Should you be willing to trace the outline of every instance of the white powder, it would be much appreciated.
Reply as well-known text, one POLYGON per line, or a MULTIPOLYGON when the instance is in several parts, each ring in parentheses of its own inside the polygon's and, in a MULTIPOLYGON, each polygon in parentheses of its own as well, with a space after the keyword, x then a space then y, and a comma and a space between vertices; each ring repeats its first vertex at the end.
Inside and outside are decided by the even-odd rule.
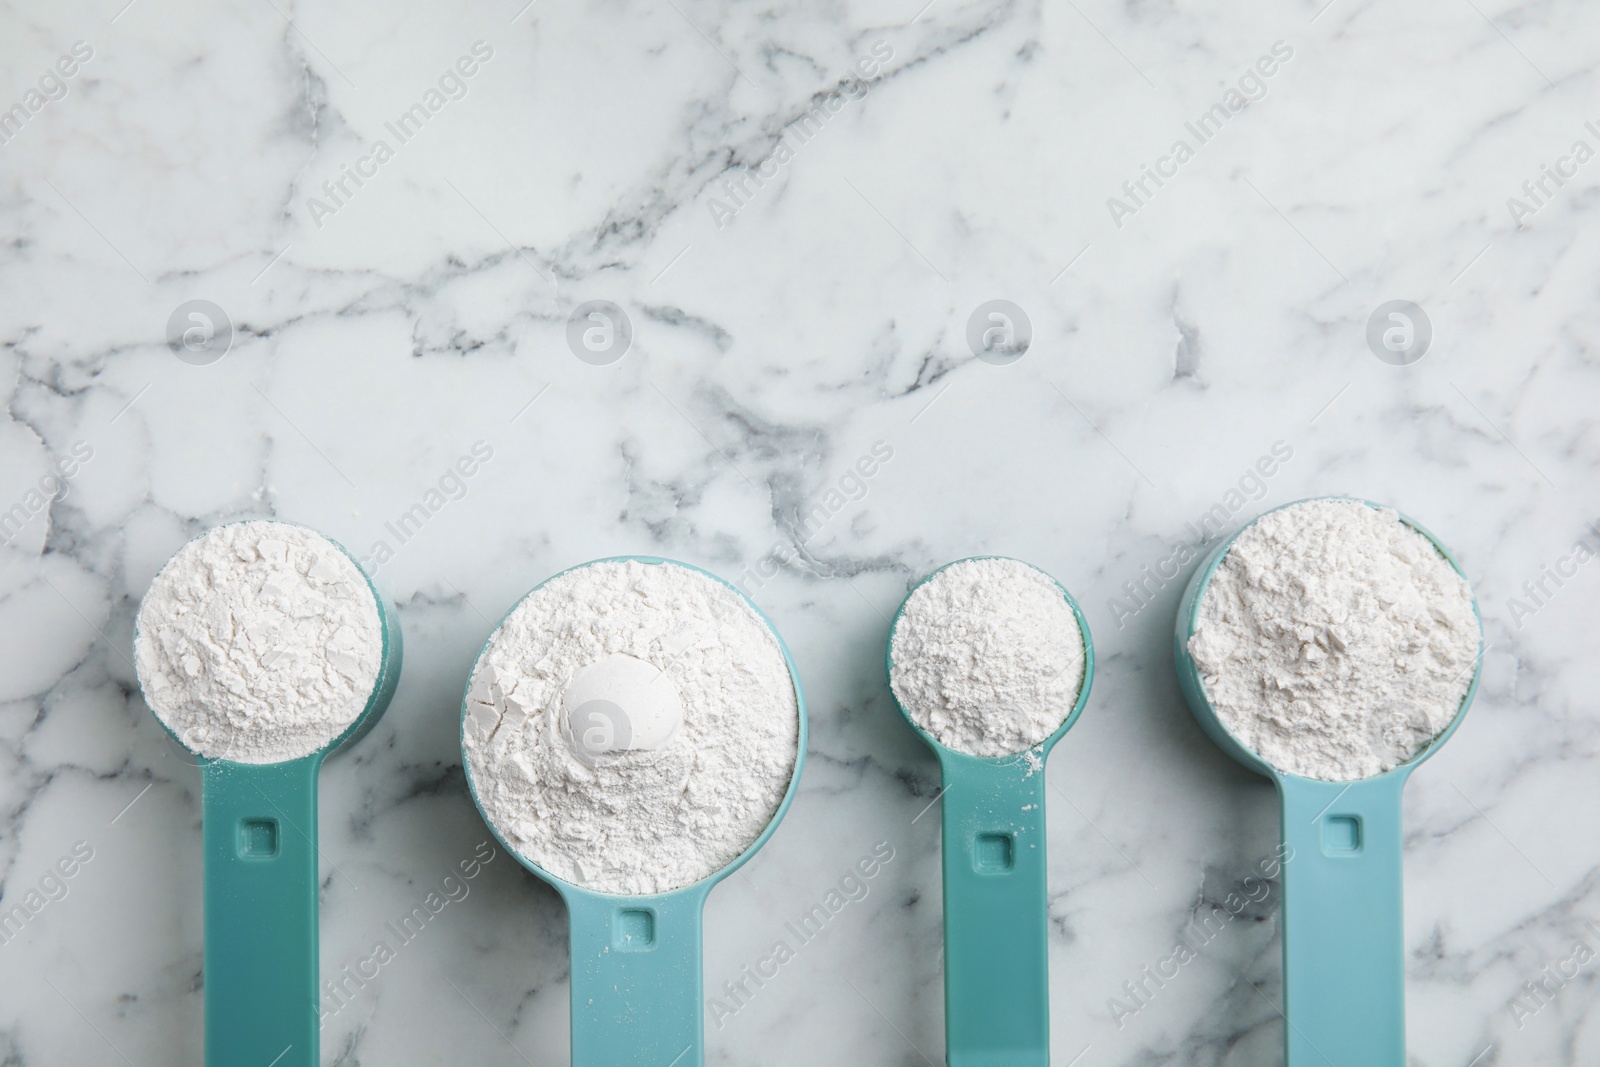
POLYGON ((963 561, 946 567, 912 591, 891 636, 891 688, 915 723, 946 747, 975 756, 996 757, 1021 753, 1045 740, 1065 721, 1078 700, 1084 677, 1085 641, 1075 615, 1053 578, 1019 560, 990 558, 963 561))
POLYGON ((152 710, 189 750, 201 756, 254 764, 279 762, 311 754, 342 734, 364 711, 374 690, 382 663, 382 634, 379 604, 362 572, 339 547, 313 531, 283 522, 252 521, 219 526, 186 544, 158 573, 139 607, 134 653, 141 687, 152 710))
POLYGON ((1452 722, 1472 681, 1481 638, 1470 588, 1425 536, 1401 522, 1396 512, 1349 500, 1314 500, 1268 513, 1237 537, 1207 587, 1188 647, 1221 722, 1246 747, 1280 770, 1322 780, 1347 781, 1378 775, 1411 758, 1452 722))
POLYGON ((681 565, 605 560, 557 576, 527 596, 493 634, 469 681, 462 737, 471 781, 486 817, 516 851, 555 877, 599 892, 634 895, 666 892, 704 879, 734 860, 759 837, 782 803, 798 760, 799 704, 787 662, 771 629, 740 595, 717 580, 681 565))

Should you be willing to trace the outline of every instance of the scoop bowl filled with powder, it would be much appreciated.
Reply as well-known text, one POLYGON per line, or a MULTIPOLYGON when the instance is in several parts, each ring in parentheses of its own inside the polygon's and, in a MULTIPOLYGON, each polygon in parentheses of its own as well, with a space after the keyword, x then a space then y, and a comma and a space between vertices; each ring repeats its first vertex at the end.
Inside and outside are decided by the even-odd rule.
POLYGON ((586 564, 553 576, 518 603, 489 638, 468 680, 462 711, 462 753, 469 787, 490 828, 513 856, 560 892, 568 906, 572 968, 572 1062, 577 1067, 626 1063, 704 1063, 701 955, 701 916, 709 890, 761 848, 786 811, 798 784, 806 741, 803 699, 794 666, 777 632, 742 593, 708 572, 671 560, 621 556, 586 564))
POLYGON ((950 1064, 1006 1063, 1022 1067, 1046 1067, 1049 1061, 1045 804, 1044 760, 1084 709, 1093 675, 1093 648, 1086 620, 1069 593, 1048 574, 1013 558, 976 557, 945 565, 912 589, 892 622, 885 655, 890 690, 903 716, 935 751, 941 768, 947 1054, 950 1064))
POLYGON ((967 755, 989 758, 1043 753, 1082 710, 1088 664, 1086 626, 1073 600, 1051 576, 1018 560, 977 556, 947 565, 924 579, 908 596, 892 626, 888 658, 891 689, 907 720, 935 744, 967 755))
POLYGON ((334 749, 377 720, 398 680, 401 652, 400 628, 392 612, 346 549, 316 531, 291 523, 257 520, 217 526, 186 544, 157 574, 140 605, 134 642, 136 667, 146 701, 165 729, 184 747, 204 759, 246 764, 281 763, 334 749))
POLYGON ((348 552, 313 529, 278 521, 247 521, 215 527, 183 546, 154 578, 137 614, 134 641, 136 668, 144 698, 164 730, 199 760, 204 868, 204 1050, 207 1063, 252 1063, 266 1048, 285 1050, 278 1067, 315 1067, 319 1062, 319 1020, 305 1005, 318 1003, 318 922, 317 781, 324 756, 367 731, 387 707, 399 679, 403 649, 398 619, 348 552))
POLYGON ((1195 573, 1180 603, 1174 643, 1180 687, 1201 728, 1231 757, 1277 783, 1282 821, 1285 1039, 1288 1063, 1404 1067, 1401 793, 1407 778, 1458 727, 1476 690, 1483 638, 1475 600, 1459 564, 1423 526, 1389 508, 1356 499, 1320 498, 1293 503, 1262 515, 1216 549, 1195 573))
POLYGON ((1418 758, 1463 715, 1475 679, 1481 636, 1471 589, 1452 559, 1423 529, 1391 510, 1344 498, 1300 502, 1265 514, 1229 541, 1200 573, 1201 583, 1182 620, 1184 658, 1194 665, 1210 715, 1250 758, 1249 766, 1341 783, 1371 777, 1418 758))

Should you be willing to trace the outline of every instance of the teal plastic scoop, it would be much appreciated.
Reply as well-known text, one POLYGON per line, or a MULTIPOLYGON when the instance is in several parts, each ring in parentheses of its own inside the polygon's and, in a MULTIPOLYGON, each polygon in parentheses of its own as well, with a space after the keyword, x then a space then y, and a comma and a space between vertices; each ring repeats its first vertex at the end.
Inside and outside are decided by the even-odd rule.
MULTIPOLYGON (((498 843, 524 867, 551 885, 562 897, 568 910, 571 969, 571 1062, 574 1067, 700 1067, 704 1062, 704 1015, 702 963, 703 909, 712 887, 743 865, 768 840, 790 806, 798 786, 807 743, 804 697, 792 658, 773 625, 740 590, 711 573, 674 560, 643 556, 620 556, 580 565, 628 561, 680 567, 703 574, 736 593, 767 624, 787 664, 799 713, 797 757, 783 799, 764 831, 728 865, 698 882, 673 891, 647 895, 621 895, 596 892, 549 873, 511 846, 483 808, 466 746, 470 689, 462 701, 462 761, 473 798, 498 843)), ((541 586, 579 567, 548 578, 541 586)), ((478 658, 491 648, 492 636, 478 658)))
MULTIPOLYGON (((369 732, 389 704, 401 674, 402 640, 398 617, 350 553, 325 535, 317 534, 345 554, 364 579, 378 607, 382 633, 381 665, 365 708, 342 734, 312 754, 276 763, 256 764, 196 755, 201 778, 204 881, 204 1048, 207 1067, 271 1064, 275 1067, 320 1067, 317 803, 318 774, 326 755, 369 732)), ((162 726, 181 746, 183 742, 162 722, 162 726)))
MULTIPOLYGON (((1241 764, 1273 780, 1279 793, 1282 828, 1282 926, 1286 1067, 1405 1067, 1402 883, 1403 853, 1401 792, 1412 771, 1443 744, 1460 724, 1477 689, 1482 653, 1481 619, 1478 660, 1456 716, 1447 727, 1411 759, 1382 774, 1353 781, 1323 781, 1280 771, 1244 746, 1218 718, 1187 646, 1199 623, 1200 606, 1209 584, 1241 530, 1216 548, 1197 570, 1180 601, 1174 644, 1180 687, 1199 725, 1216 744, 1241 764)), ((1425 536, 1458 574, 1466 575, 1442 543, 1417 522, 1401 514, 1400 521, 1425 536)))
MULTIPOLYGON (((1077 622, 1083 641, 1084 672, 1076 700, 1059 727, 1038 745, 1014 756, 978 757, 946 747, 920 726, 896 696, 901 714, 938 756, 942 777, 942 850, 945 968, 946 1056, 949 1067, 1047 1067, 1049 1062, 1048 923, 1044 764, 1052 748, 1077 720, 1087 702, 1094 671, 1094 650, 1087 621, 1071 595, 1055 583, 1077 622)), ((885 664, 892 679, 895 633, 907 609, 903 602, 889 630, 885 664)), ((971 560, 959 560, 928 575, 908 595, 946 569, 971 560)))

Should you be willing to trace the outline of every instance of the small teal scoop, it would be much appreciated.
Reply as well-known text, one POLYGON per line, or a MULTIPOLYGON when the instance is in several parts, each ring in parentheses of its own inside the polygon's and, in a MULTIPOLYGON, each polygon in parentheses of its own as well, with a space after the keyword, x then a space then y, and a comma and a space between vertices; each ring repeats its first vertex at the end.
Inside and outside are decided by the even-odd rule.
MULTIPOLYGON (((1204 732, 1233 759, 1274 781, 1279 792, 1282 828, 1282 929, 1286 1067, 1405 1067, 1402 883, 1403 863, 1402 790, 1412 771, 1450 737, 1461 722, 1476 692, 1482 652, 1481 620, 1478 663, 1455 718, 1432 742, 1409 760, 1378 776, 1352 781, 1323 781, 1280 771, 1246 748, 1218 718, 1188 648, 1208 585, 1241 530, 1208 555, 1186 588, 1178 610, 1175 643, 1178 681, 1191 710, 1204 732)), ((1466 575, 1444 545, 1420 524, 1401 514, 1400 521, 1425 536, 1458 574, 1466 575)))
MULTIPOLYGON (((979 757, 951 749, 928 734, 895 697, 901 714, 938 756, 942 776, 942 852, 945 961, 946 1056, 949 1067, 1049 1067, 1048 922, 1044 763, 1053 747, 1077 720, 1087 702, 1094 671, 1094 653, 1087 620, 1069 593, 1055 583, 1076 619, 1083 640, 1084 672, 1076 701, 1058 728, 1043 741, 1019 755, 979 757)), ((902 602, 889 631, 884 665, 892 678, 895 631, 904 616, 907 604, 902 602)), ((929 574, 907 597, 947 568, 971 560, 959 560, 929 574)))
MULTIPOLYGON (((744 593, 714 574, 674 560, 643 556, 620 556, 580 565, 625 561, 681 567, 703 574, 737 593, 768 626, 788 666, 798 709, 798 746, 795 764, 783 799, 765 830, 731 863, 699 882, 665 893, 632 896, 601 893, 571 883, 548 872, 510 846, 483 808, 465 746, 469 700, 464 694, 462 709, 462 761, 473 798, 498 843, 524 867, 551 885, 562 897, 568 909, 571 968, 571 1062, 574 1067, 702 1067, 705 1055, 702 950, 704 905, 712 887, 742 866, 768 840, 790 806, 798 786, 807 743, 805 706, 797 670, 779 633, 744 593)), ((492 636, 478 658, 488 651, 492 636)))
POLYGON ((278 763, 258 764, 197 756, 201 778, 204 881, 204 1054, 207 1067, 272 1063, 273 1067, 320 1067, 317 777, 326 755, 359 739, 375 725, 392 699, 402 669, 402 639, 398 616, 344 546, 317 534, 344 554, 362 575, 378 607, 382 632, 381 664, 366 707, 343 733, 312 754, 278 763))

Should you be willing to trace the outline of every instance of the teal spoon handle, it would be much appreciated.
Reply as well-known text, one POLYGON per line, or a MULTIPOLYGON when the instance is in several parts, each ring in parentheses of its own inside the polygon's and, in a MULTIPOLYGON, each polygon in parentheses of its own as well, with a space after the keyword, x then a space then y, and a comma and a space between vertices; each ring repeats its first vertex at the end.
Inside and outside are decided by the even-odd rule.
POLYGON ((1043 762, 1030 769, 1023 759, 990 760, 939 750, 943 774, 942 819, 947 1063, 951 1067, 1048 1067, 1047 879, 1045 837, 1045 783, 1043 762))
POLYGON ((318 947, 317 777, 322 761, 321 753, 278 764, 256 765, 211 760, 201 763, 204 871, 204 1039, 206 1067, 319 1067, 318 947))
POLYGON ((702 914, 708 888, 693 887, 667 894, 635 897, 604 896, 577 890, 564 891, 569 913, 571 961, 571 1062, 574 1067, 699 1067, 705 1061, 702 995, 702 914))
POLYGON ((1283 865, 1283 936, 1287 1067, 1405 1067, 1401 796, 1407 773, 1393 772, 1376 778, 1346 783, 1279 777, 1285 861, 1283 865))

